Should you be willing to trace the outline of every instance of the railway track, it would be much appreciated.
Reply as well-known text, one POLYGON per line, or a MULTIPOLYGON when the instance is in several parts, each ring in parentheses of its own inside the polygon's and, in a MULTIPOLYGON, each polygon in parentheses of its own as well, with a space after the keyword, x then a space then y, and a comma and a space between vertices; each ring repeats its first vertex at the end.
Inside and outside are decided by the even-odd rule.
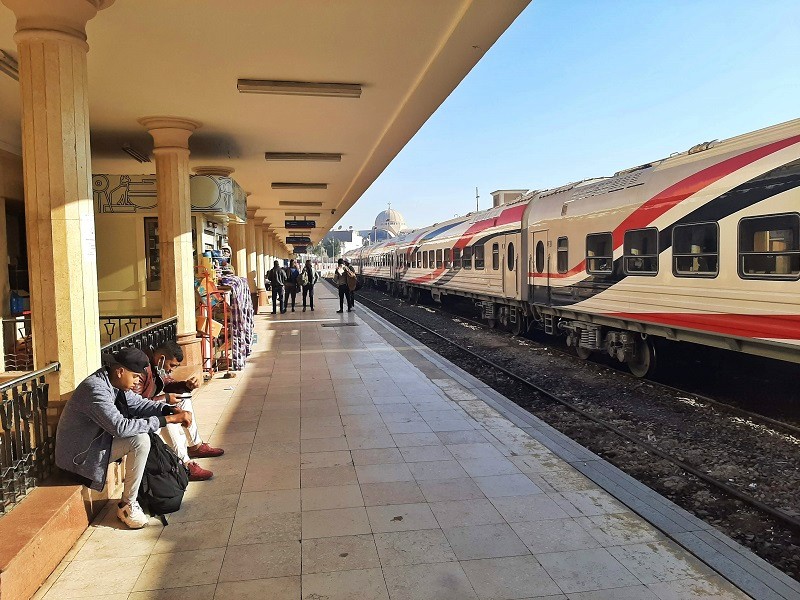
MULTIPOLYGON (((613 423, 582 408, 559 394, 536 383, 489 358, 459 343, 448 336, 378 302, 366 297, 362 294, 358 299, 380 314, 387 315, 401 319, 422 332, 423 336, 432 336, 440 343, 444 343, 456 349, 460 355, 467 356, 517 384, 521 384, 538 395, 630 443, 650 454, 670 463, 682 471, 690 474, 710 487, 749 506, 795 532, 800 534, 800 518, 781 509, 770 505, 740 490, 719 478, 708 474, 701 469, 637 436, 623 430, 613 423)), ((697 402, 704 402, 722 410, 756 422, 766 427, 779 428, 791 435, 800 434, 800 428, 760 415, 721 403, 713 399, 691 394, 697 398, 697 402)), ((660 384, 656 384, 666 390, 670 387, 660 384)), ((452 313, 443 313, 452 318, 452 313)), ((639 382, 631 378, 632 382, 639 382)))

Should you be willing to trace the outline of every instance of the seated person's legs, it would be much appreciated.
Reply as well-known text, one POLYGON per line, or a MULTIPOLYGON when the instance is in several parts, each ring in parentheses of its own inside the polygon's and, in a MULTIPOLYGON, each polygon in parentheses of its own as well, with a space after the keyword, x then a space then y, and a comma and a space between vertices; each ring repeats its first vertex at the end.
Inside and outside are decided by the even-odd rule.
POLYGON ((149 520, 142 510, 137 501, 138 492, 143 476, 150 448, 150 441, 149 434, 143 433, 130 437, 114 437, 112 443, 110 460, 115 461, 125 457, 125 474, 123 494, 117 510, 117 516, 130 528, 140 528, 145 526, 149 520))

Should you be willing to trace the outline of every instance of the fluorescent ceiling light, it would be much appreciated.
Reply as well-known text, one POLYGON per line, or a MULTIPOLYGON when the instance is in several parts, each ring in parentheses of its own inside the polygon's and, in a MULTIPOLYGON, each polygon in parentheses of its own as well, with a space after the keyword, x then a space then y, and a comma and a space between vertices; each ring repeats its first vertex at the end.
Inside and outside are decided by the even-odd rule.
POLYGON ((0 71, 4 73, 13 79, 19 81, 18 61, 9 54, 2 50, 0 50, 0 71))
POLYGON ((272 189, 308 189, 323 190, 327 189, 327 183, 312 183, 290 182, 273 182, 271 185, 272 189))
POLYGON ((318 217, 322 214, 318 212, 303 212, 285 211, 285 216, 302 217, 318 217))
POLYGON ((360 98, 362 90, 361 84, 321 82, 307 82, 251 79, 237 79, 237 88, 240 93, 253 93, 287 95, 315 96, 351 98, 360 98))
POLYGON ((151 162, 149 155, 134 148, 132 148, 129 144, 125 144, 122 146, 122 150, 140 163, 147 163, 151 162))
POLYGON ((322 202, 306 201, 279 201, 279 206, 309 206, 320 207, 324 204, 322 202))
POLYGON ((270 161, 325 161, 340 162, 342 157, 342 153, 313 153, 291 152, 265 152, 265 160, 270 161))

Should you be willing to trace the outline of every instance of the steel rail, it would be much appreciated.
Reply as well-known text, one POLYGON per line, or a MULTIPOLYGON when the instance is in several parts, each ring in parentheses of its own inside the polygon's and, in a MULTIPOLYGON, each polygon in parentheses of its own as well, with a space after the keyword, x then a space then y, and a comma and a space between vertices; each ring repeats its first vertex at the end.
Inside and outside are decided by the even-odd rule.
POLYGON ((747 494, 709 475, 645 441, 633 435, 627 433, 615 426, 593 415, 536 384, 489 359, 461 345, 447 337, 405 315, 362 296, 358 299, 363 303, 366 303, 406 320, 415 326, 444 341, 461 351, 490 366, 512 379, 528 386, 539 394, 560 404, 585 418, 634 443, 647 451, 668 461, 701 480, 799 530, 800 530, 800 519, 793 516, 779 509, 774 508, 747 494))

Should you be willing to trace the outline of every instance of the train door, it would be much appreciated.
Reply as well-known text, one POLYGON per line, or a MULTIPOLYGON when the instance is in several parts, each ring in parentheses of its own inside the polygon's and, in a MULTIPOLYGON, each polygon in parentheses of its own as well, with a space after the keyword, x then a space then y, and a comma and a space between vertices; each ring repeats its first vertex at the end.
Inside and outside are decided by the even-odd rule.
POLYGON ((546 305, 550 305, 550 256, 549 249, 548 230, 532 231, 530 250, 531 269, 529 269, 530 276, 533 280, 533 303, 546 305))
POLYGON ((503 293, 506 298, 514 298, 518 297, 519 291, 519 279, 518 275, 519 271, 518 264, 519 260, 519 246, 517 236, 512 236, 508 235, 504 237, 504 254, 501 258, 503 275, 503 293))

